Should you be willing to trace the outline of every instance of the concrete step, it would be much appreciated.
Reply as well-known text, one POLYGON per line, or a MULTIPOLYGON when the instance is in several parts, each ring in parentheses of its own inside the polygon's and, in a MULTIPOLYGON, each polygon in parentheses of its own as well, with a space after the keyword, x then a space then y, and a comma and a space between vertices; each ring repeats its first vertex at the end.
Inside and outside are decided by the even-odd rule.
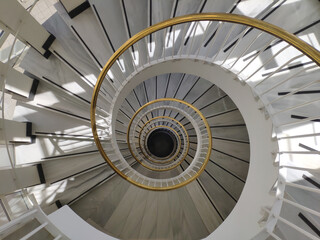
POLYGON ((104 227, 110 218, 130 186, 130 184, 119 176, 114 176, 106 183, 100 186, 95 189, 78 201, 71 205, 71 207, 78 215, 84 219, 92 219, 93 221, 104 229, 104 231, 108 231, 104 227))

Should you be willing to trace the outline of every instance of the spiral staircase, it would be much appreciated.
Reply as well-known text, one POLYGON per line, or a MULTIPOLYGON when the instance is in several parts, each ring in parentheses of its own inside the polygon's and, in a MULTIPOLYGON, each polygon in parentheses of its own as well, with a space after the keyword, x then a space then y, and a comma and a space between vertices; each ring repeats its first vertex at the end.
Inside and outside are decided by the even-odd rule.
POLYGON ((0 5, 0 77, 2 85, 1 113, 0 212, 0 239, 257 239, 293 240, 298 239, 320 239, 320 184, 319 131, 320 1, 260 0, 224 0, 109 0, 51 0, 29 1, 1 0, 0 5))

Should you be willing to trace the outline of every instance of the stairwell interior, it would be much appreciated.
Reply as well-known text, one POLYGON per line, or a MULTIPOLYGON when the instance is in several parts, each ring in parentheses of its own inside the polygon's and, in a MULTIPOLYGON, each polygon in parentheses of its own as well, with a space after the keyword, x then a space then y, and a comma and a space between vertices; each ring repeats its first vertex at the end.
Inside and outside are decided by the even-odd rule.
POLYGON ((320 2, 316 0, 134 0, 59 0, 1 0, 0 5, 0 61, 1 101, 0 150, 0 239, 269 239, 320 239, 320 173, 319 124, 320 2), (171 25, 145 35, 129 46, 115 60, 103 79, 99 77, 106 64, 129 39, 134 39, 137 33, 164 21, 188 15, 193 17, 217 14, 217 20, 193 20, 171 25), (239 15, 261 20, 281 28, 281 35, 271 34, 272 29, 243 24, 227 20, 239 15), (162 138, 168 152, 163 155, 153 149, 162 138), (285 30, 293 35, 285 39, 285 30), (310 45, 300 44, 300 39, 310 45))

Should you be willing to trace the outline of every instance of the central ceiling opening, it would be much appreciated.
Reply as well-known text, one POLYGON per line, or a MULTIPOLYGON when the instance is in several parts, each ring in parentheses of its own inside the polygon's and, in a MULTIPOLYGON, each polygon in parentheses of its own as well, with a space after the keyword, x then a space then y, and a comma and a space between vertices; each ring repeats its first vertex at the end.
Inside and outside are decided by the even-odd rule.
POLYGON ((174 150, 174 146, 175 146, 173 137, 168 130, 164 129, 160 128, 162 129, 157 129, 152 132, 149 136, 147 140, 147 146, 149 151, 155 156, 159 158, 164 158, 169 156, 174 150))

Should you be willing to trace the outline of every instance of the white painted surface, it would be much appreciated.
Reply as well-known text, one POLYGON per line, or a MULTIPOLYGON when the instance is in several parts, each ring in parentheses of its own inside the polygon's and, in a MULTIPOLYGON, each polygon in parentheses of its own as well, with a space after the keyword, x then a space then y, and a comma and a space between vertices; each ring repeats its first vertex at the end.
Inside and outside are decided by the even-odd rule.
POLYGON ((5 194, 10 193, 19 189, 33 185, 41 184, 40 183, 39 177, 38 173, 37 166, 27 166, 29 167, 15 168, 15 173, 10 169, 1 170, 0 173, 0 182, 2 183, 0 186, 0 194, 5 194), (14 176, 16 176, 16 179, 14 179, 14 176))
MULTIPOLYGON (((104 37, 103 32, 97 27, 98 23, 93 12, 91 8, 89 8, 76 17, 72 19, 68 16, 64 9, 57 4, 56 7, 59 14, 64 21, 70 28, 71 32, 75 30, 71 29, 74 28, 81 38, 79 38, 75 32, 74 33, 75 37, 77 38, 94 62, 97 63, 95 57, 96 57, 100 64, 105 64, 110 57, 113 53, 111 48, 108 48, 108 44, 104 37), (86 46, 82 44, 85 42, 86 46)), ((99 65, 96 66, 100 69, 99 65)))
MULTIPOLYGON (((86 82, 90 85, 95 83, 96 79, 99 74, 99 70, 93 62, 82 46, 70 30, 68 26, 64 22, 62 18, 56 13, 47 21, 43 24, 50 32, 56 36, 56 39, 50 47, 50 50, 55 54, 59 53, 63 58, 80 72, 79 76, 86 82)), ((71 70, 78 74, 75 70, 70 67, 71 70)))
POLYGON ((42 46, 50 35, 43 26, 40 25, 17 1, 4 0, 0 2, 0 21, 7 26, 10 30, 14 32, 19 31, 18 38, 23 42, 27 41, 42 54, 46 53, 42 46), (20 23, 23 22, 23 25, 20 23))
POLYGON ((63 207, 48 216, 48 217, 55 226, 68 237, 72 240, 86 240, 90 239, 99 240, 109 240, 116 239, 106 234, 101 232, 90 225, 82 219, 76 214, 67 206, 63 206, 63 207))
POLYGON ((14 69, 10 67, 8 69, 7 73, 6 72, 6 64, 0 62, 0 73, 5 75, 5 72, 6 74, 6 89, 10 91, 18 94, 28 98, 30 93, 31 88, 33 83, 33 79, 30 78, 14 69))
POLYGON ((265 119, 265 114, 258 109, 258 102, 254 99, 249 85, 242 85, 239 81, 235 80, 235 75, 213 64, 205 64, 201 61, 197 61, 186 59, 179 60, 175 59, 150 66, 127 81, 125 87, 122 89, 119 97, 127 96, 128 93, 140 83, 154 76, 169 73, 184 73, 196 75, 208 80, 215 84, 230 96, 241 112, 246 124, 248 130, 251 147, 250 148, 250 164, 249 171, 246 183, 240 198, 237 204, 226 220, 207 238, 210 239, 251 239, 262 231, 263 227, 258 223, 262 216, 261 208, 265 206, 272 206, 274 198, 269 192, 277 178, 278 171, 273 165, 273 158, 271 153, 277 150, 276 142, 271 141, 272 128, 272 124, 270 120, 265 119))
POLYGON ((73 10, 85 2, 85 0, 71 0, 65 1, 67 0, 61 0, 61 2, 69 13, 71 11, 73 10))
POLYGON ((17 142, 30 143, 31 141, 30 137, 26 136, 26 131, 27 127, 25 122, 21 122, 10 120, 4 119, 0 119, 0 144, 4 144, 6 142, 4 141, 11 142, 17 142))

